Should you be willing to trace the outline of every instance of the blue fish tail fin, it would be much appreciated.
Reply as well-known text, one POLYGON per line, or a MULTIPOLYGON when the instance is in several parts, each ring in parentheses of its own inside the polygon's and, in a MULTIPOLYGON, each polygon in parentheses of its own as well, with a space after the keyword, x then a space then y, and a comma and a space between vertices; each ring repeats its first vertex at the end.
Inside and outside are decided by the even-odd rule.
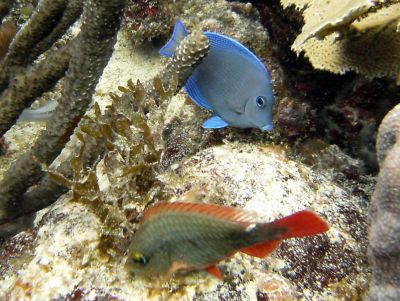
POLYGON ((168 42, 159 50, 159 54, 163 56, 172 57, 176 49, 180 43, 188 34, 188 32, 181 20, 178 20, 175 25, 174 28, 172 36, 168 42))

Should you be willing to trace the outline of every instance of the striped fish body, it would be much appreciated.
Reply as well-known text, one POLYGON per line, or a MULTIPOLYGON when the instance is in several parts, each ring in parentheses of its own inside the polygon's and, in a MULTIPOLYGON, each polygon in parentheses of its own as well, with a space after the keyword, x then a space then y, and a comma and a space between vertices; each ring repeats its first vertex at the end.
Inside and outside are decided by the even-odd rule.
POLYGON ((127 265, 128 269, 136 274, 148 276, 159 275, 168 275, 178 270, 193 270, 206 269, 215 276, 222 277, 214 264, 240 251, 259 257, 264 257, 276 248, 281 239, 296 236, 304 236, 318 233, 328 230, 325 222, 313 213, 309 211, 302 211, 294 215, 295 219, 306 219, 303 225, 309 229, 292 232, 293 217, 291 223, 277 221, 270 223, 255 223, 254 214, 241 209, 230 207, 207 204, 176 202, 178 203, 160 203, 150 208, 144 213, 142 222, 132 241, 128 253, 127 265), (312 225, 311 230, 308 224, 311 217, 312 225))

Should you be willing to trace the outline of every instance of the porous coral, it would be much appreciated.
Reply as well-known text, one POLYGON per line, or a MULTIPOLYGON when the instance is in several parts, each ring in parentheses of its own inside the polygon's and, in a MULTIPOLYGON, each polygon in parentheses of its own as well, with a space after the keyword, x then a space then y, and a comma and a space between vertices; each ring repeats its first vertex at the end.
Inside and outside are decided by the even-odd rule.
MULTIPOLYGON (((0 219, 1 223, 11 220, 18 215, 26 211, 23 207, 24 203, 31 209, 32 205, 24 201, 24 194, 30 187, 40 181, 44 175, 40 164, 50 164, 62 150, 80 119, 86 111, 91 101, 94 89, 101 74, 111 55, 116 38, 125 1, 121 1, 109 3, 107 1, 87 0, 85 8, 81 31, 77 39, 69 67, 63 92, 56 110, 50 121, 46 131, 42 132, 34 146, 23 155, 10 168, 0 184, 0 219)), ((31 31, 36 39, 29 39, 21 42, 21 53, 11 47, 10 52, 4 59, 13 58, 15 52, 15 59, 9 59, 9 63, 2 68, 14 70, 15 66, 10 66, 11 62, 15 61, 17 65, 24 61, 20 54, 28 52, 27 45, 33 46, 37 41, 36 36, 48 29, 48 25, 43 23, 46 18, 39 18, 38 24, 33 25, 21 34, 29 35, 31 31), (35 27, 41 28, 36 32, 35 27)), ((1 82, 6 86, 9 74, 1 82)), ((39 6, 47 17, 46 11, 39 3, 39 6)), ((21 40, 21 36, 17 34, 16 39, 21 40)))
POLYGON ((350 1, 311 1, 280 1, 286 7, 292 4, 296 4, 298 8, 305 7, 302 11, 305 24, 300 35, 296 39, 291 48, 298 53, 303 51, 315 68, 342 74, 352 69, 370 79, 376 77, 386 77, 397 78, 399 74, 400 35, 397 29, 400 7, 399 1, 370 1, 366 0, 350 1))
MULTIPOLYGON (((158 143, 161 138, 166 102, 162 102, 177 92, 183 85, 194 68, 208 52, 209 46, 208 39, 199 32, 194 32, 185 38, 179 46, 175 54, 156 78, 144 83, 135 85, 130 81, 127 87, 119 87, 125 93, 121 97, 111 94, 115 101, 121 99, 130 100, 130 106, 125 102, 125 115, 130 116, 131 108, 136 108, 142 115, 138 113, 131 118, 145 134, 145 143, 152 153, 147 155, 148 159, 152 158, 157 161, 160 157, 162 145, 158 143), (151 136, 149 127, 143 117, 145 113, 151 115, 149 121, 152 127, 157 127, 153 136, 160 137, 154 143, 149 140, 151 136)), ((19 200, 20 207, 9 206, 9 211, 2 216, 3 221, 11 220, 14 216, 36 211, 54 202, 67 189, 44 174, 42 183, 28 191, 20 198, 15 197, 15 186, 20 185, 21 174, 33 176, 31 171, 19 168, 15 170, 15 166, 25 166, 30 159, 31 153, 29 152, 16 163, 3 180, 2 190, 7 192, 2 199, 5 205, 7 200, 19 200)), ((85 151, 82 155, 85 161, 84 166, 96 159, 102 152, 104 145, 110 145, 107 141, 110 137, 111 130, 107 124, 112 122, 103 121, 100 127, 102 136, 98 134, 85 123, 82 126, 82 130, 86 130, 91 135, 85 141, 85 151), (100 141, 94 138, 103 137, 107 138, 100 141)), ((57 172, 63 174, 67 177, 72 176, 72 171, 69 165, 69 158, 60 165, 57 172)), ((45 157, 41 157, 40 163, 50 164, 50 161, 45 162, 45 157)), ((35 162, 35 166, 41 174, 39 162, 35 162)), ((122 121, 118 121, 117 126, 122 127, 122 121)), ((51 140, 42 138, 48 144, 51 140)), ((55 115, 51 118, 62 120, 55 115)), ((117 118, 111 114, 110 120, 117 118)), ((61 113, 68 112, 64 107, 61 113)), ((135 136, 129 136, 134 141, 135 136)), ((38 143, 42 143, 39 136, 38 143)), ((30 184, 25 181, 23 185, 30 184)), ((131 142, 125 142, 130 146, 131 142)), ((143 171, 149 168, 139 169, 143 171)))

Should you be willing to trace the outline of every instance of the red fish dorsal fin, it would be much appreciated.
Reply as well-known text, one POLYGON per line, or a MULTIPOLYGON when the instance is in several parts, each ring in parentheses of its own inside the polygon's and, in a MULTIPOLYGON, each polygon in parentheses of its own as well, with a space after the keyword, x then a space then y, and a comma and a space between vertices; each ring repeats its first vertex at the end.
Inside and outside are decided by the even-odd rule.
POLYGON ((246 226, 254 221, 254 215, 253 213, 240 208, 231 207, 218 205, 214 204, 198 203, 186 202, 177 202, 169 203, 165 202, 161 202, 152 206, 146 210, 143 214, 143 221, 147 220, 161 213, 168 212, 190 212, 199 213, 217 218, 219 218, 246 226))
POLYGON ((240 250, 240 251, 249 255, 262 258, 273 252, 278 247, 281 240, 286 238, 310 236, 327 231, 329 227, 325 221, 312 211, 307 210, 303 210, 283 218, 277 220, 271 223, 266 223, 259 226, 267 229, 272 226, 285 229, 282 233, 278 235, 278 239, 256 244, 240 250))
POLYGON ((205 271, 207 271, 207 272, 220 280, 223 280, 223 277, 221 272, 217 266, 218 265, 212 265, 210 266, 206 268, 205 267, 205 271))

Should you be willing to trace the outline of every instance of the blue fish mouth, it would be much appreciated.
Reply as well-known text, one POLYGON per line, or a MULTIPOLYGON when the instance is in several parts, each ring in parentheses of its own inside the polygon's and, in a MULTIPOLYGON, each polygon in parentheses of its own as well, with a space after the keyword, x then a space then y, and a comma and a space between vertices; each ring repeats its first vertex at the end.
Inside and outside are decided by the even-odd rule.
POLYGON ((272 131, 273 127, 273 126, 272 124, 268 124, 260 128, 262 131, 269 131, 267 132, 272 131))

